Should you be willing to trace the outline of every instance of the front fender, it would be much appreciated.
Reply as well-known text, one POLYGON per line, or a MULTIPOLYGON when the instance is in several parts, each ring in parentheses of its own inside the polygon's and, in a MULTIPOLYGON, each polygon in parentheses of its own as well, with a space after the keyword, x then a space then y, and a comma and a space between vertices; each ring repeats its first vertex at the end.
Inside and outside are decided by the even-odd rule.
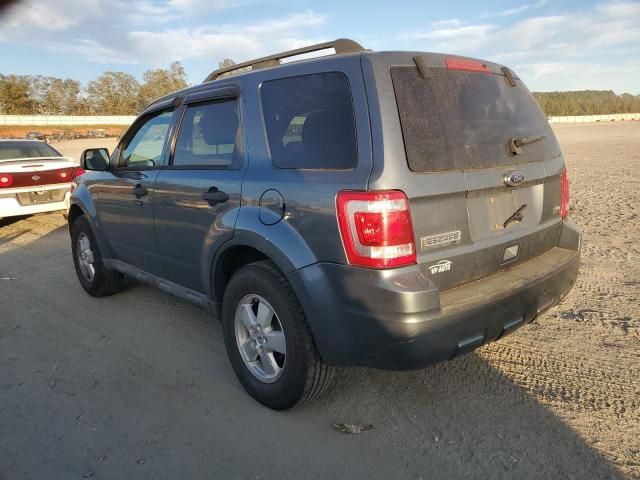
POLYGON ((91 227, 101 253, 104 258, 113 258, 112 252, 100 223, 92 196, 85 183, 79 183, 77 187, 70 196, 70 212, 73 207, 79 207, 83 214, 88 221, 91 227))

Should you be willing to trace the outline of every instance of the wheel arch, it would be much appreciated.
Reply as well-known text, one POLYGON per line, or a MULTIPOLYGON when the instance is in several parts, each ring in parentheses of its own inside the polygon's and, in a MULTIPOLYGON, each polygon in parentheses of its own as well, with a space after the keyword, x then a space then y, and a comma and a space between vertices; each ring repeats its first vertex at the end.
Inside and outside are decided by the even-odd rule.
POLYGON ((296 264, 284 251, 262 237, 252 232, 242 232, 241 236, 237 235, 219 249, 213 263, 211 271, 211 289, 210 293, 215 313, 221 319, 223 295, 233 274, 242 267, 257 261, 268 260, 272 262, 290 285, 304 313, 313 338, 321 358, 330 353, 332 349, 326 343, 326 335, 322 334, 324 322, 318 320, 317 314, 312 310, 313 304, 308 299, 308 283, 300 281, 296 276, 290 274, 303 270, 305 266, 315 263, 309 258, 307 263, 303 265, 296 264))
POLYGON ((72 226, 77 218, 81 216, 86 216, 85 213, 80 206, 76 204, 72 204, 70 207, 67 218, 68 226, 70 232, 72 227, 72 226))
POLYGON ((214 258, 210 274, 210 296, 219 314, 225 290, 232 275, 240 268, 251 263, 263 260, 271 260, 284 276, 295 268, 290 259, 277 247, 260 236, 247 232, 234 235, 233 239, 221 246, 214 258))
POLYGON ((113 256, 107 240, 99 224, 96 214, 95 209, 87 209, 85 204, 77 199, 76 197, 75 202, 73 196, 69 210, 67 220, 69 231, 71 233, 72 226, 76 219, 82 216, 86 218, 90 226, 95 237, 103 257, 110 258, 113 256))

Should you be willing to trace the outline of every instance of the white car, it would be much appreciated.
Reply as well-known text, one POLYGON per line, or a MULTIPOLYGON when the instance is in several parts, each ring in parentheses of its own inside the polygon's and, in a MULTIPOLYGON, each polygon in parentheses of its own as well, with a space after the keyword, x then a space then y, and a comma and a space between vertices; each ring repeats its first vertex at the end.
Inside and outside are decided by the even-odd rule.
POLYGON ((34 140, 0 140, 0 218, 21 215, 62 210, 66 212, 68 205, 72 180, 85 172, 70 158, 65 157, 46 143, 34 140))

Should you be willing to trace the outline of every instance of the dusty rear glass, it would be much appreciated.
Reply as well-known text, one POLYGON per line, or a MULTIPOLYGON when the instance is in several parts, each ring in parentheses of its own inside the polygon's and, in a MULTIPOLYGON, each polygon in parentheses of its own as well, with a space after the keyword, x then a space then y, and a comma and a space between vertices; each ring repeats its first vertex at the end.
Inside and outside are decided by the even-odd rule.
POLYGON ((433 67, 428 69, 429 77, 424 79, 416 67, 393 67, 391 72, 400 118, 409 169, 418 172, 430 172, 484 168, 541 161, 559 155, 557 143, 546 118, 527 89, 518 81, 516 87, 511 87, 504 76, 490 73, 466 72, 433 67), (543 140, 523 146, 523 154, 514 155, 509 148, 509 139, 527 136, 545 136, 543 140))

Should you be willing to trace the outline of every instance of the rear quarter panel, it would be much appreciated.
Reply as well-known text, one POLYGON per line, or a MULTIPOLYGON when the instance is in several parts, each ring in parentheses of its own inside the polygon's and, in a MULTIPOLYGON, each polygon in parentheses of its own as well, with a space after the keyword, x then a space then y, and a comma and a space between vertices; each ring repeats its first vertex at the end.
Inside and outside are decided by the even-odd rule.
POLYGON ((266 249, 281 251, 281 267, 286 272, 320 261, 345 263, 346 259, 337 223, 335 200, 337 192, 344 189, 365 190, 372 166, 371 135, 367 102, 360 62, 360 54, 351 54, 318 61, 298 62, 250 74, 243 78, 243 86, 246 114, 247 149, 249 166, 243 181, 242 206, 236 226, 233 242, 239 242, 242 237, 258 236, 266 249), (349 79, 356 125, 358 160, 357 166, 350 170, 326 170, 280 169, 275 167, 271 161, 263 118, 260 89, 263 82, 284 77, 336 71, 344 73, 349 79), (273 225, 264 225, 259 218, 259 198, 268 189, 276 189, 284 199, 285 209, 283 219, 273 225))

